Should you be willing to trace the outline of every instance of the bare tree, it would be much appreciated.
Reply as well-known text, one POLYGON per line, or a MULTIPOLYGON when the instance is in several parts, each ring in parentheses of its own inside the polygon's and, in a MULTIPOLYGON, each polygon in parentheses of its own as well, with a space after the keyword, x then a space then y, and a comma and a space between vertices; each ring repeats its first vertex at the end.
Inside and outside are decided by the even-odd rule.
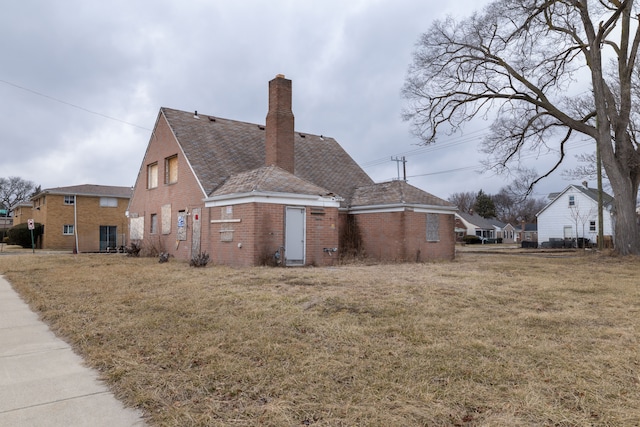
POLYGON ((585 234, 586 224, 590 222, 597 214, 591 207, 588 211, 580 208, 580 207, 577 201, 575 205, 570 207, 570 218, 574 221, 575 225, 575 238, 574 247, 580 247, 579 236, 580 225, 582 229, 582 236, 583 242, 582 247, 586 249, 585 238, 585 234))
POLYGON ((452 19, 436 21, 420 40, 402 93, 412 102, 403 116, 412 121, 414 131, 426 143, 432 143, 443 129, 456 130, 475 117, 491 113, 495 118, 490 136, 483 142, 483 149, 496 160, 488 165, 499 172, 508 168, 526 152, 555 152, 557 156, 555 164, 537 178, 531 186, 557 169, 564 160, 567 142, 577 133, 594 138, 615 197, 616 222, 614 240, 616 249, 622 254, 640 254, 640 234, 635 211, 638 188, 640 184, 640 153, 635 137, 633 93, 637 79, 635 67, 640 39, 640 32, 633 0, 496 0, 479 13, 459 22, 452 19), (616 67, 607 75, 606 58, 613 58, 616 67))
POLYGON ((31 196, 35 188, 35 184, 31 181, 25 180, 18 177, 10 177, 8 178, 0 178, 0 207, 8 209, 15 204, 20 202, 27 201, 31 196))
POLYGON ((476 194, 473 192, 461 192, 457 193, 453 193, 447 200, 452 203, 458 207, 459 211, 463 213, 467 213, 471 211, 475 203, 476 199, 476 194))

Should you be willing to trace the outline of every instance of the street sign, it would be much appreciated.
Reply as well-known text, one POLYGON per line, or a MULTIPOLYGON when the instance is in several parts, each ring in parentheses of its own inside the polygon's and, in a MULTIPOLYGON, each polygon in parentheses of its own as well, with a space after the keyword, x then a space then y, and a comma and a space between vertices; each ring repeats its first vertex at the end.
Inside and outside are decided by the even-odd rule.
POLYGON ((33 230, 35 229, 34 220, 35 219, 28 219, 28 228, 29 230, 33 230))

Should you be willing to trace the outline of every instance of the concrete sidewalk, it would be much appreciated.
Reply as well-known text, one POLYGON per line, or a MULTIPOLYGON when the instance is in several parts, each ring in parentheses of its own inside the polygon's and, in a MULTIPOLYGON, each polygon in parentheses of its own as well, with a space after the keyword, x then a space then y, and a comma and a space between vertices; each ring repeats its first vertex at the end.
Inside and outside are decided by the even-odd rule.
POLYGON ((146 424, 137 410, 125 408, 99 380, 96 372, 84 366, 81 358, 74 353, 68 344, 56 337, 18 295, 4 278, 0 275, 0 426, 28 427, 81 426, 128 427, 132 426, 141 427, 146 424))

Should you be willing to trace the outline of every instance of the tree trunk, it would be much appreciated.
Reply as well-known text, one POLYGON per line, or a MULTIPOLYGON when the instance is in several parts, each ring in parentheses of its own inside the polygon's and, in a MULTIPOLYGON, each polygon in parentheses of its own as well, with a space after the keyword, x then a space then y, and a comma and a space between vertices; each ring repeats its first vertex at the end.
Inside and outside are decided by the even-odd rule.
POLYGON ((638 186, 633 182, 628 169, 619 164, 618 160, 612 155, 613 151, 610 146, 605 150, 605 155, 603 158, 603 164, 608 175, 614 198, 613 225, 613 237, 615 250, 622 255, 640 255, 640 228, 638 224, 638 217, 636 211, 636 203, 638 186))
MULTIPOLYGON (((640 228, 638 225, 635 202, 636 198, 630 193, 632 189, 626 188, 615 188, 620 186, 611 181, 611 184, 615 199, 614 204, 614 246, 617 252, 623 255, 636 255, 640 254, 640 228)), ((629 187, 625 185, 621 187, 629 187)))

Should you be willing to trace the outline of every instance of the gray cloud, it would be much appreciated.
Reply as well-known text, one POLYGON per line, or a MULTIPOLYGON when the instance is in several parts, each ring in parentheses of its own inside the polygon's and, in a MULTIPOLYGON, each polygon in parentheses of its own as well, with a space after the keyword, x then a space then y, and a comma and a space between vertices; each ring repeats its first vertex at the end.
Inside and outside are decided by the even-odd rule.
MULTIPOLYGON (((389 158, 407 152, 409 182, 443 198, 460 191, 496 192, 506 183, 504 178, 477 174, 483 155, 476 152, 480 134, 473 130, 486 128, 488 123, 478 123, 464 132, 476 138, 460 144, 461 136, 445 137, 433 147, 421 149, 400 117, 403 102, 399 94, 416 40, 434 19, 449 14, 466 14, 478 5, 472 1, 458 1, 451 7, 436 1, 271 1, 136 1, 88 2, 81 0, 58 2, 26 0, 6 4, 0 19, 0 46, 4 59, 0 77, 0 110, 3 154, 0 158, 0 176, 20 176, 47 187, 82 184, 133 185, 159 108, 163 106, 263 124, 267 110, 267 82, 280 72, 293 80, 296 127, 300 131, 334 136, 377 182, 397 176, 396 164, 389 158), (441 174, 428 174, 461 168, 467 169, 441 174)), ((556 179, 549 187, 549 192, 567 184, 556 179)))

